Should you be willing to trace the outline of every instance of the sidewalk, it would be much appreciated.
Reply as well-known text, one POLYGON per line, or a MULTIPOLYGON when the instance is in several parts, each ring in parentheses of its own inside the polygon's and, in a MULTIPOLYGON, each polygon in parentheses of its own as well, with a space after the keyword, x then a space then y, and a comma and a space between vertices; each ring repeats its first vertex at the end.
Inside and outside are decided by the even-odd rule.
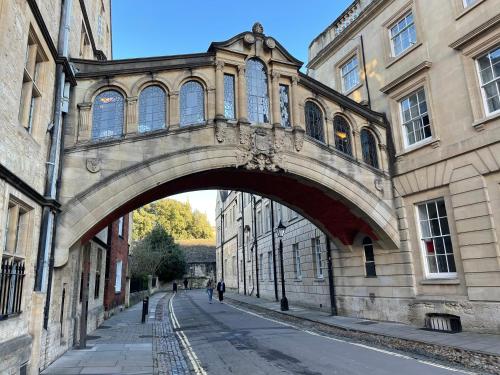
POLYGON ((294 306, 292 302, 288 312, 281 312, 279 302, 232 293, 226 293, 227 300, 251 308, 276 315, 280 315, 293 320, 319 324, 321 329, 325 329, 331 333, 347 337, 374 342, 389 346, 395 349, 407 350, 426 354, 462 364, 466 366, 485 369, 500 374, 500 335, 475 333, 471 332, 448 333, 424 330, 417 327, 399 323, 383 322, 364 319, 338 316, 332 316, 325 312, 294 306))
POLYGON ((168 298, 170 294, 158 293, 150 297, 149 306, 149 315, 145 324, 141 324, 142 301, 135 305, 113 316, 88 336, 87 349, 80 350, 76 349, 70 350, 54 362, 41 373, 45 375, 98 374, 102 375, 109 374, 185 374, 189 373, 181 350, 175 337, 172 333, 171 325, 168 319, 168 298))

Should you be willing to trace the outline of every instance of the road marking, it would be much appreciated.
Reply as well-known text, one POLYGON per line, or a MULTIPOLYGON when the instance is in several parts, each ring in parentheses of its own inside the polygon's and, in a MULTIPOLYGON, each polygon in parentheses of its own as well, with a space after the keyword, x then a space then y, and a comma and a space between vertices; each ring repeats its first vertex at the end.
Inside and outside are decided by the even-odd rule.
POLYGON ((188 358, 192 365, 194 370, 197 375, 207 375, 206 371, 204 370, 189 341, 184 332, 180 330, 180 325, 176 316, 172 302, 176 294, 175 294, 170 298, 169 303, 169 310, 170 316, 173 326, 177 329, 176 334, 182 344, 186 350, 188 358))
POLYGON ((429 361, 423 360, 398 353, 363 344, 348 341, 331 337, 307 330, 296 326, 292 324, 286 323, 270 318, 261 315, 235 306, 229 303, 225 304, 235 309, 243 312, 269 321, 301 331, 308 334, 321 337, 329 340, 343 343, 364 348, 370 350, 380 352, 389 355, 401 358, 410 360, 414 360, 418 362, 426 365, 443 369, 463 374, 472 375, 477 375, 477 373, 463 370, 456 369, 443 365, 429 361))

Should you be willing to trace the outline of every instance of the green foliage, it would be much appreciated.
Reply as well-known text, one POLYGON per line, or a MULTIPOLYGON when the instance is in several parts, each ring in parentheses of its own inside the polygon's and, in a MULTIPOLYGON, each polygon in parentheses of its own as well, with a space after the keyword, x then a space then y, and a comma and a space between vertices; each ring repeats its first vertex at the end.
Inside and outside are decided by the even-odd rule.
POLYGON ((189 203, 184 203, 171 199, 163 199, 144 206, 133 212, 133 218, 134 222, 133 229, 133 237, 135 241, 144 238, 147 234, 151 232, 156 223, 163 227, 166 231, 172 235, 175 240, 192 239, 210 239, 214 238, 214 230, 211 226, 206 215, 196 210, 193 211, 189 203))
POLYGON ((184 255, 175 242, 173 237, 160 225, 155 225, 149 234, 134 244, 131 250, 130 268, 132 276, 137 278, 149 275, 158 275, 162 281, 170 281, 176 278, 180 278, 185 274, 186 263, 184 255))

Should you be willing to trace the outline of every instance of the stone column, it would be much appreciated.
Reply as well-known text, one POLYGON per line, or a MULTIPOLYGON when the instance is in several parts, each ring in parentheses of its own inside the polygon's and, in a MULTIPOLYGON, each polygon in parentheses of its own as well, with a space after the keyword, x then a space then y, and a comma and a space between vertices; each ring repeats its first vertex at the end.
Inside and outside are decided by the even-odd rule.
POLYGON ((281 127, 281 112, 280 105, 279 84, 280 74, 274 70, 271 75, 272 79, 272 122, 274 127, 281 127))
POLYGON ((383 171, 389 172, 388 169, 388 162, 387 147, 385 144, 379 143, 378 147, 379 149, 379 156, 380 166, 379 164, 380 169, 385 170, 383 171))
POLYGON ((175 91, 171 93, 170 98, 170 103, 169 107, 170 111, 169 110, 170 115, 169 124, 169 129, 178 129, 180 125, 180 118, 179 97, 179 91, 175 91))
POLYGON ((86 141, 90 140, 91 136, 91 130, 92 126, 91 119, 91 111, 92 103, 78 103, 79 115, 78 131, 77 140, 78 142, 82 141, 86 141))
POLYGON ((355 130, 351 130, 352 142, 352 146, 351 144, 353 156, 356 160, 363 160, 362 155, 362 150, 359 131, 355 130))
POLYGON ((303 128, 303 125, 301 125, 300 113, 299 109, 298 98, 297 99, 298 93, 298 77, 294 76, 296 77, 292 77, 291 96, 291 101, 292 127, 299 127, 303 128))
POLYGON ((238 99, 239 119, 239 123, 249 123, 248 118, 247 90, 245 70, 245 65, 238 65, 238 99))
POLYGON ((137 107, 138 97, 131 97, 126 99, 127 106, 126 115, 126 125, 125 132, 123 133, 129 134, 133 134, 138 132, 138 124, 137 107))
POLYGON ((215 109, 216 107, 215 118, 216 120, 225 119, 224 102, 224 75, 223 70, 225 65, 223 61, 216 61, 216 76, 215 99, 215 109))

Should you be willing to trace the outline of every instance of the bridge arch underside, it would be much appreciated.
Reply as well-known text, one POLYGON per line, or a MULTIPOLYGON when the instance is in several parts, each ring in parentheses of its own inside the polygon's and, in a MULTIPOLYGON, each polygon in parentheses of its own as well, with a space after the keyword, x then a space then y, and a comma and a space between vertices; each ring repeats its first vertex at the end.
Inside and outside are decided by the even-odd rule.
POLYGON ((67 261, 70 248, 87 241, 113 221, 125 214, 150 202, 178 193, 197 190, 212 189, 228 189, 254 193, 270 198, 291 208, 312 222, 332 238, 347 246, 351 245, 358 234, 370 235, 382 248, 391 249, 399 248, 399 238, 394 210, 383 200, 367 189, 360 183, 325 168, 321 171, 315 170, 313 165, 303 164, 301 176, 291 170, 275 172, 248 170, 242 167, 214 166, 207 165, 207 161, 198 161, 205 167, 196 169, 197 161, 190 157, 191 170, 179 171, 179 167, 172 168, 171 160, 163 160, 152 164, 142 163, 124 171, 120 171, 100 181, 73 198, 63 205, 57 232, 55 258, 55 267, 63 266, 67 261), (312 176, 304 176, 306 170, 312 176))

